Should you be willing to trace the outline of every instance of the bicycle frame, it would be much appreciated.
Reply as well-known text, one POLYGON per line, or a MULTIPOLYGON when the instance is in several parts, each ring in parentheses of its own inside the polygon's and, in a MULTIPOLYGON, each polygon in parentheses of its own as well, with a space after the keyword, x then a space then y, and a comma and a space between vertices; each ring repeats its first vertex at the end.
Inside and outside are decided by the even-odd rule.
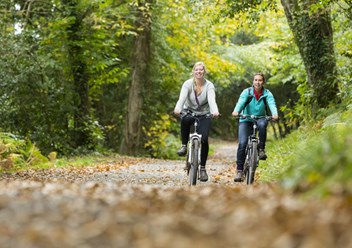
POLYGON ((257 135, 258 131, 257 130, 257 126, 256 121, 254 121, 252 134, 248 137, 248 141, 246 149, 246 158, 244 166, 244 174, 246 179, 246 183, 248 184, 252 184, 254 180, 254 174, 259 162, 258 153, 258 147, 259 139, 257 135))
POLYGON ((257 121, 258 120, 264 118, 268 120, 269 121, 273 117, 267 116, 263 116, 245 115, 241 115, 238 117, 243 118, 248 118, 252 119, 254 123, 253 122, 252 132, 248 137, 248 142, 246 148, 246 156, 244 165, 244 169, 243 169, 246 181, 247 184, 251 184, 254 182, 255 172, 259 164, 259 150, 258 145, 260 141, 258 136, 257 121))
POLYGON ((186 115, 190 116, 194 119, 193 128, 193 129, 189 136, 188 146, 188 150, 186 158, 186 162, 187 174, 189 177, 189 183, 191 186, 196 184, 199 179, 199 174, 201 155, 201 150, 202 144, 201 142, 202 136, 198 131, 199 122, 201 118, 210 118, 211 114, 198 116, 193 113, 189 111, 188 111, 183 114, 183 116, 187 116, 186 115))
POLYGON ((195 117, 194 124, 194 129, 192 133, 190 133, 189 140, 189 147, 187 157, 187 163, 191 166, 187 167, 190 169, 187 172, 189 176, 189 181, 190 185, 196 185, 196 183, 199 178, 199 169, 201 153, 201 141, 202 135, 197 132, 197 128, 199 124, 199 119, 195 117))

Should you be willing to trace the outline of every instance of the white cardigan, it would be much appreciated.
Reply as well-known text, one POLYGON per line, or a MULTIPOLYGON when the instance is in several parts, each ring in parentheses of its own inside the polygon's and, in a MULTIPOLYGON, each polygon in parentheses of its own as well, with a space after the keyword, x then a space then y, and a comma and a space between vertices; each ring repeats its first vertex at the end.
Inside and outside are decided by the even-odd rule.
POLYGON ((196 114, 200 115, 219 112, 216 102, 215 88, 213 83, 205 79, 205 84, 204 84, 202 92, 197 96, 199 104, 199 106, 196 100, 196 96, 194 86, 194 80, 193 78, 184 82, 181 89, 180 95, 175 107, 174 112, 181 112, 183 108, 190 110, 196 114))

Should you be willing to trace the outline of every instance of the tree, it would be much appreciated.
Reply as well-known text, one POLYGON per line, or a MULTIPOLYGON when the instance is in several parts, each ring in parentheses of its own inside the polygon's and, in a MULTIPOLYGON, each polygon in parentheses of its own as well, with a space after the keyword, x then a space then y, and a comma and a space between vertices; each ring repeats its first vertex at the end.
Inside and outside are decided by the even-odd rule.
POLYGON ((89 134, 86 127, 89 119, 90 108, 89 93, 89 87, 88 85, 89 77, 86 63, 82 56, 84 52, 84 48, 83 44, 85 37, 82 31, 83 27, 83 21, 87 14, 89 16, 89 9, 85 12, 78 10, 78 2, 75 0, 62 0, 62 4, 68 8, 69 17, 74 21, 67 27, 68 47, 69 64, 72 72, 74 88, 76 95, 76 106, 73 118, 74 118, 74 138, 75 146, 79 147, 87 145, 89 142, 89 134))
MULTIPOLYGON (((309 96, 309 100, 317 104, 317 106, 322 108, 328 106, 329 103, 337 98, 338 87, 336 79, 336 61, 334 52, 333 33, 331 24, 330 11, 329 6, 327 5, 314 11, 312 7, 320 1, 314 0, 280 0, 284 9, 287 21, 293 34, 301 56, 304 63, 309 85, 311 89, 309 96)), ((234 16, 234 13, 239 13, 246 14, 249 18, 248 22, 255 22, 259 19, 261 12, 270 9, 277 9, 275 1, 263 0, 252 0, 245 3, 231 0, 227 0, 229 8, 226 12, 229 15, 234 16)))
MULTIPOLYGON (((130 67, 125 61, 121 62, 126 53, 126 49, 132 45, 121 46, 122 42, 134 34, 130 12, 126 11, 129 3, 117 0, 94 1, 76 0, 35 1, 27 0, 5 0, 0 2, 0 28, 1 53, 0 62, 0 76, 2 83, 0 90, 0 113, 2 117, 0 123, 2 130, 28 137, 47 153, 54 150, 62 154, 67 154, 95 149, 102 142, 104 137, 102 124, 110 127, 103 130, 110 130, 112 125, 117 130, 123 129, 110 122, 115 111, 105 111, 103 117, 99 108, 111 99, 115 100, 113 108, 120 103, 119 99, 113 97, 100 100, 106 85, 115 86, 114 91, 118 88, 122 78, 126 78, 130 67)), ((125 94, 121 97, 126 98, 126 94, 121 90, 125 94)))
POLYGON ((338 86, 336 80, 336 63, 334 51, 333 34, 330 15, 330 10, 328 6, 313 13, 309 12, 310 8, 316 1, 285 0, 281 0, 290 27, 293 33, 307 72, 308 82, 311 86, 313 91, 311 96, 313 101, 315 101, 319 107, 323 108, 328 106, 331 101, 336 99, 336 95, 338 91, 338 86))
POLYGON ((140 139, 141 129, 140 120, 142 112, 143 100, 142 91, 148 79, 148 66, 150 55, 150 50, 151 20, 150 20, 152 0, 148 0, 146 1, 137 1, 137 13, 136 20, 137 34, 134 40, 132 61, 132 68, 133 66, 131 82, 129 89, 128 104, 128 109, 126 118, 124 138, 120 150, 121 152, 129 154, 136 154, 140 148, 140 139))

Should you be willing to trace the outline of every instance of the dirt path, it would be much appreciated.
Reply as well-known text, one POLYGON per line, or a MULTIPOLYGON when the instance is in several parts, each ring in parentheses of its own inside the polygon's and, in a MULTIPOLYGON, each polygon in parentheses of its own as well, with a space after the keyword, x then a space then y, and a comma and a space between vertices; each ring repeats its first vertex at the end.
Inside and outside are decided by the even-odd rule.
POLYGON ((304 200, 270 185, 257 183, 251 187, 233 183, 235 145, 231 143, 218 143, 215 153, 209 160, 208 165, 209 181, 191 188, 187 186, 187 178, 182 168, 185 162, 147 159, 136 159, 116 157, 107 162, 94 167, 55 169, 39 171, 28 171, 15 174, 3 175, 0 182, 0 247, 139 247, 176 247, 203 247, 266 247, 290 248, 299 247, 352 247, 352 237, 348 230, 352 230, 351 198, 338 197, 331 198, 323 202, 315 200, 304 200))
MULTIPOLYGON (((123 182, 132 185, 143 185, 154 186, 160 188, 183 188, 188 186, 188 178, 186 173, 181 169, 185 166, 184 157, 176 161, 152 159, 143 160, 133 165, 120 169, 112 171, 109 173, 96 173, 94 179, 100 182, 108 181, 111 182, 123 182)), ((213 154, 208 157, 207 168, 209 179, 209 181, 204 183, 199 183, 198 186, 202 186, 216 184, 233 184, 234 169, 233 164, 235 157, 236 147, 235 143, 216 141, 212 141, 213 144, 216 149, 213 154)))

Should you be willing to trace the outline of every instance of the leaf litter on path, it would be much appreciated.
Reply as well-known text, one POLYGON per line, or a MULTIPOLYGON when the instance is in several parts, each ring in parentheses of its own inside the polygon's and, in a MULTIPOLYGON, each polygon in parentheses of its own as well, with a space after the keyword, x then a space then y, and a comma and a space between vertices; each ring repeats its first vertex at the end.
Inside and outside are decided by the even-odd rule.
POLYGON ((210 180, 192 187, 187 186, 187 175, 182 169, 184 160, 174 161, 151 159, 116 160, 99 166, 58 168, 38 171, 32 170, 2 176, 0 183, 0 247, 161 247, 275 247, 352 247, 352 238, 348 230, 352 230, 351 198, 341 197, 331 197, 323 201, 315 199, 305 200, 272 184, 255 183, 252 187, 233 183, 234 171, 232 158, 224 159, 219 155, 210 157, 207 167, 210 180))

